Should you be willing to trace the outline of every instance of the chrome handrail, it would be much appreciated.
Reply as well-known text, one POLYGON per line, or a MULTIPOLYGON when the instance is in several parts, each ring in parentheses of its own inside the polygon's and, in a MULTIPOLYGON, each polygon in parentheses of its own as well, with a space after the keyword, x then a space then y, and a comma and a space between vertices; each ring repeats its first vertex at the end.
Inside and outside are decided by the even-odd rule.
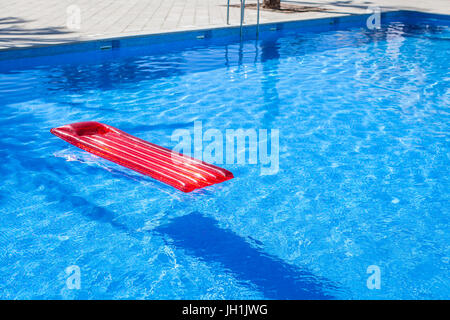
POLYGON ((227 0, 227 25, 229 25, 230 9, 230 0, 227 0))
POLYGON ((259 31, 260 15, 260 5, 259 0, 257 0, 257 22, 256 31, 256 35, 257 39, 259 35, 259 31))
POLYGON ((241 10, 240 27, 240 36, 242 40, 243 32, 243 25, 245 13, 245 0, 240 0, 241 2, 241 10))
MULTIPOLYGON (((240 28, 240 35, 242 39, 243 33, 243 26, 245 14, 245 0, 240 0, 241 5, 240 28)), ((257 0, 257 15, 256 34, 257 39, 259 35, 260 13, 260 0, 257 0)), ((227 0, 227 25, 231 24, 230 23, 229 21, 230 17, 230 0, 227 0)))

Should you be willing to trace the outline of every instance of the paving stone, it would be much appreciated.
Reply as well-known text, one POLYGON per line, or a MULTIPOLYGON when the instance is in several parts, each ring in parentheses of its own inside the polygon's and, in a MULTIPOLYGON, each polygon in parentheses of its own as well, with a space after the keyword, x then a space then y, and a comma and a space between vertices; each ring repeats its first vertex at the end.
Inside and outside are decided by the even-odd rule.
MULTIPOLYGON (((226 0, 73 0, 0 0, 0 49, 54 44, 114 37, 158 33, 167 31, 201 29, 209 27, 221 27, 226 26, 226 0), (68 6, 77 6, 81 13, 81 22, 80 29, 69 29, 67 25, 68 15, 67 10, 68 6)), ((359 14, 367 12, 368 6, 378 6, 384 10, 404 9, 446 14, 450 14, 450 0, 434 0, 430 1, 416 0, 359 0, 339 1, 309 0, 307 1, 289 1, 290 4, 323 8, 327 11, 292 13, 261 11, 260 23, 277 22, 334 16, 346 14, 359 14)), ((240 17, 240 9, 233 6, 230 10, 230 25, 239 25, 240 17)), ((246 9, 245 24, 256 24, 256 11, 252 9, 246 9)), ((241 0, 230 0, 231 4, 238 5, 241 0)), ((246 3, 256 3, 256 0, 247 0, 246 3)))

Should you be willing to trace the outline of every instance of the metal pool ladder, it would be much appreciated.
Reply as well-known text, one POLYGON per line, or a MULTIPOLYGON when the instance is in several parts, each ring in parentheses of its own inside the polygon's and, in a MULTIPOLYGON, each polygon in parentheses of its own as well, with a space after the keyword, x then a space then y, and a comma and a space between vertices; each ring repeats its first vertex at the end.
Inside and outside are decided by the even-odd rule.
MULTIPOLYGON (((240 36, 242 40, 243 31, 243 27, 245 12, 245 0, 240 0, 240 27, 240 36)), ((256 34, 257 39, 259 35, 260 11, 260 0, 257 0, 257 17, 256 34)), ((229 25, 230 9, 230 0, 227 0, 227 25, 229 25)))

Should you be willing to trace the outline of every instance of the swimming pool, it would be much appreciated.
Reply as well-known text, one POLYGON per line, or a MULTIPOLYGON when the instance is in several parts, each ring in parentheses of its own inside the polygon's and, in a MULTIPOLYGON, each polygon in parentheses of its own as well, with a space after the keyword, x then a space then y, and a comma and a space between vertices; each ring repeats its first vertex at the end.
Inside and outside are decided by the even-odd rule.
POLYGON ((95 299, 443 299, 450 297, 449 103, 450 31, 448 17, 402 13, 384 18, 381 30, 367 30, 364 18, 345 24, 345 19, 297 28, 285 23, 261 33, 259 40, 238 41, 235 36, 214 37, 150 46, 127 47, 0 61, 0 174, 0 299, 95 299), (233 180, 187 194, 78 150, 50 134, 50 128, 86 120, 100 121, 167 148, 176 145, 170 138, 175 129, 193 130, 194 121, 202 121, 204 129, 254 128, 279 129, 279 173, 262 176, 258 165, 222 164, 236 176, 233 180), (66 267, 79 266, 82 283, 79 290, 67 288, 66 267), (368 266, 378 266, 381 274, 381 289, 367 288, 368 266))

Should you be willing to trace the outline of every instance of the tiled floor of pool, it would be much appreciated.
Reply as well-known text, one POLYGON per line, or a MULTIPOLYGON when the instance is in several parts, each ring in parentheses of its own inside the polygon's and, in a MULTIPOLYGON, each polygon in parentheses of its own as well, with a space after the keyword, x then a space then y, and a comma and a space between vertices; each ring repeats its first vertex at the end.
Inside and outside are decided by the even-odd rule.
POLYGON ((0 176, 0 290, 0 299, 328 299, 446 299, 449 295, 449 144, 449 18, 406 12, 385 14, 381 30, 367 30, 364 16, 303 22, 285 23, 279 29, 261 32, 259 41, 213 36, 179 43, 167 41, 156 51, 157 45, 126 46, 135 38, 115 42, 121 45, 111 49, 0 61, 0 176), (259 165, 223 164, 236 178, 200 193, 176 193, 168 187, 93 158, 51 135, 49 129, 63 124, 94 119, 107 123, 148 141, 171 148, 176 144, 171 138, 177 129, 190 131, 200 120, 204 129, 279 129, 279 173, 264 176, 259 165), (76 289, 67 281, 73 270, 79 270, 81 285, 76 289), (377 267, 381 276, 379 290, 368 281, 377 267))

